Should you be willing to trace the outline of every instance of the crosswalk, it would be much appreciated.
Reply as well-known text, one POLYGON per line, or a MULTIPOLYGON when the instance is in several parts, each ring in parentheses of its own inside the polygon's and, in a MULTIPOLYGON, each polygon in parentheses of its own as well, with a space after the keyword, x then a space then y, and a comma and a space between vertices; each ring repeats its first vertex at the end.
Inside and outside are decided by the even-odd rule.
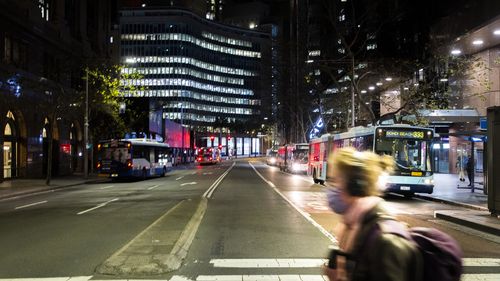
MULTIPOLYGON (((264 258, 260 259, 211 259, 209 263, 212 269, 210 272, 216 272, 220 269, 226 269, 247 271, 253 269, 257 272, 264 270, 268 272, 276 271, 280 274, 269 274, 265 275, 261 274, 201 274, 193 276, 174 275, 166 279, 151 279, 151 281, 219 281, 328 281, 327 277, 320 274, 321 270, 320 268, 326 261, 325 259, 303 258, 264 258), (311 269, 319 274, 296 274, 296 271, 301 269, 311 272, 311 269), (295 274, 289 274, 283 273, 288 269, 293 269, 295 274)), ((463 262, 466 273, 462 276, 461 281, 496 281, 500 280, 500 258, 464 258, 463 262)), ((33 278, 22 278, 0 279, 0 281, 107 281, 113 280, 126 281, 138 280, 136 279, 115 279, 109 278, 102 280, 93 276, 77 276, 73 277, 33 278)), ((150 281, 146 279, 141 279, 141 281, 150 281)))

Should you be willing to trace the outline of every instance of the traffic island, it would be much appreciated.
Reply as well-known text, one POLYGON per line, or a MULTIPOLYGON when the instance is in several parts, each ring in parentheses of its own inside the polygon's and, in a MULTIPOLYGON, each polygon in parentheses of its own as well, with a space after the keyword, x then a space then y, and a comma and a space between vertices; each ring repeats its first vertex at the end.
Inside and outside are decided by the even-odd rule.
POLYGON ((452 210, 442 210, 434 212, 434 217, 474 229, 495 235, 500 236, 500 218, 492 216, 489 212, 484 211, 462 210, 458 211, 452 210))
POLYGON ((170 272, 179 268, 187 255, 188 251, 203 217, 207 207, 207 199, 203 197, 199 199, 190 199, 181 201, 156 221, 109 258, 102 264, 95 269, 97 274, 118 276, 123 277, 134 277, 158 275, 170 272))

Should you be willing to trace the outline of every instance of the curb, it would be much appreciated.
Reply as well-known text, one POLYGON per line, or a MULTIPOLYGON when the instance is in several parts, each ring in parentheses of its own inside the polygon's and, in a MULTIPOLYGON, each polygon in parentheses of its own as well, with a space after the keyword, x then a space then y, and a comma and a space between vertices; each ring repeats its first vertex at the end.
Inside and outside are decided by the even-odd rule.
POLYGON ((489 209, 485 207, 469 204, 442 198, 418 194, 415 194, 414 197, 417 198, 424 200, 436 202, 443 203, 451 205, 479 211, 485 211, 489 212, 489 209))
POLYGON ((184 229, 182 233, 178 239, 169 255, 165 264, 170 271, 177 270, 181 265, 188 253, 190 247, 194 239, 196 233, 207 208, 207 203, 208 201, 206 197, 202 197, 197 209, 192 217, 184 229))
POLYGON ((469 219, 465 219, 456 215, 457 214, 449 214, 446 212, 439 211, 435 211, 434 217, 448 221, 468 227, 474 229, 491 234, 498 236, 500 236, 500 228, 496 228, 473 220, 473 218, 469 219))
POLYGON ((99 179, 94 179, 96 180, 87 180, 79 182, 68 184, 63 185, 45 186, 39 187, 39 188, 26 191, 14 192, 10 194, 0 195, 0 201, 2 200, 13 199, 23 197, 28 195, 41 194, 55 191, 64 188, 77 186, 87 184, 95 183, 99 181, 99 179))

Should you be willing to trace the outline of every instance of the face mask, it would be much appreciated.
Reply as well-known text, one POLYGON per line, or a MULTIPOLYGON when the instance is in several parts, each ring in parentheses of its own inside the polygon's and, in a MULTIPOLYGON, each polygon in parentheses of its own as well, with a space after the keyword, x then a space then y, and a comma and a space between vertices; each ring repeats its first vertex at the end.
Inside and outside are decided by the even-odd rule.
POLYGON ((340 214, 344 214, 348 208, 350 206, 342 199, 341 195, 341 191, 337 190, 339 189, 333 188, 335 189, 327 189, 327 194, 328 204, 329 206, 335 213, 340 214))

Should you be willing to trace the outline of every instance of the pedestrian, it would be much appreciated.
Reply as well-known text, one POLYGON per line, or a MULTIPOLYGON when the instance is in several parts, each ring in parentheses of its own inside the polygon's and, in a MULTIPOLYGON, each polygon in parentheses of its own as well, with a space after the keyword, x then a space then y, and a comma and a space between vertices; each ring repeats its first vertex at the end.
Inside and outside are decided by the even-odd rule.
POLYGON ((347 148, 339 150, 334 158, 333 181, 327 182, 328 187, 327 191, 328 203, 331 209, 336 213, 342 216, 342 221, 335 230, 339 243, 339 248, 331 252, 328 266, 324 266, 324 274, 332 281, 358 281, 362 280, 407 281, 420 281, 422 272, 422 257, 414 245, 406 239, 391 233, 383 233, 378 226, 379 219, 387 218, 390 214, 384 209, 384 200, 378 196, 380 189, 380 176, 384 173, 389 173, 394 165, 393 159, 389 156, 380 156, 371 152, 360 152, 347 148))
POLYGON ((459 180, 461 181, 465 181, 465 168, 467 160, 467 157, 464 155, 460 156, 457 159, 456 167, 458 168, 459 172, 459 180))
POLYGON ((468 157, 466 165, 467 174, 469 182, 469 185, 467 186, 471 186, 473 185, 474 177, 474 162, 472 158, 473 157, 468 157))

